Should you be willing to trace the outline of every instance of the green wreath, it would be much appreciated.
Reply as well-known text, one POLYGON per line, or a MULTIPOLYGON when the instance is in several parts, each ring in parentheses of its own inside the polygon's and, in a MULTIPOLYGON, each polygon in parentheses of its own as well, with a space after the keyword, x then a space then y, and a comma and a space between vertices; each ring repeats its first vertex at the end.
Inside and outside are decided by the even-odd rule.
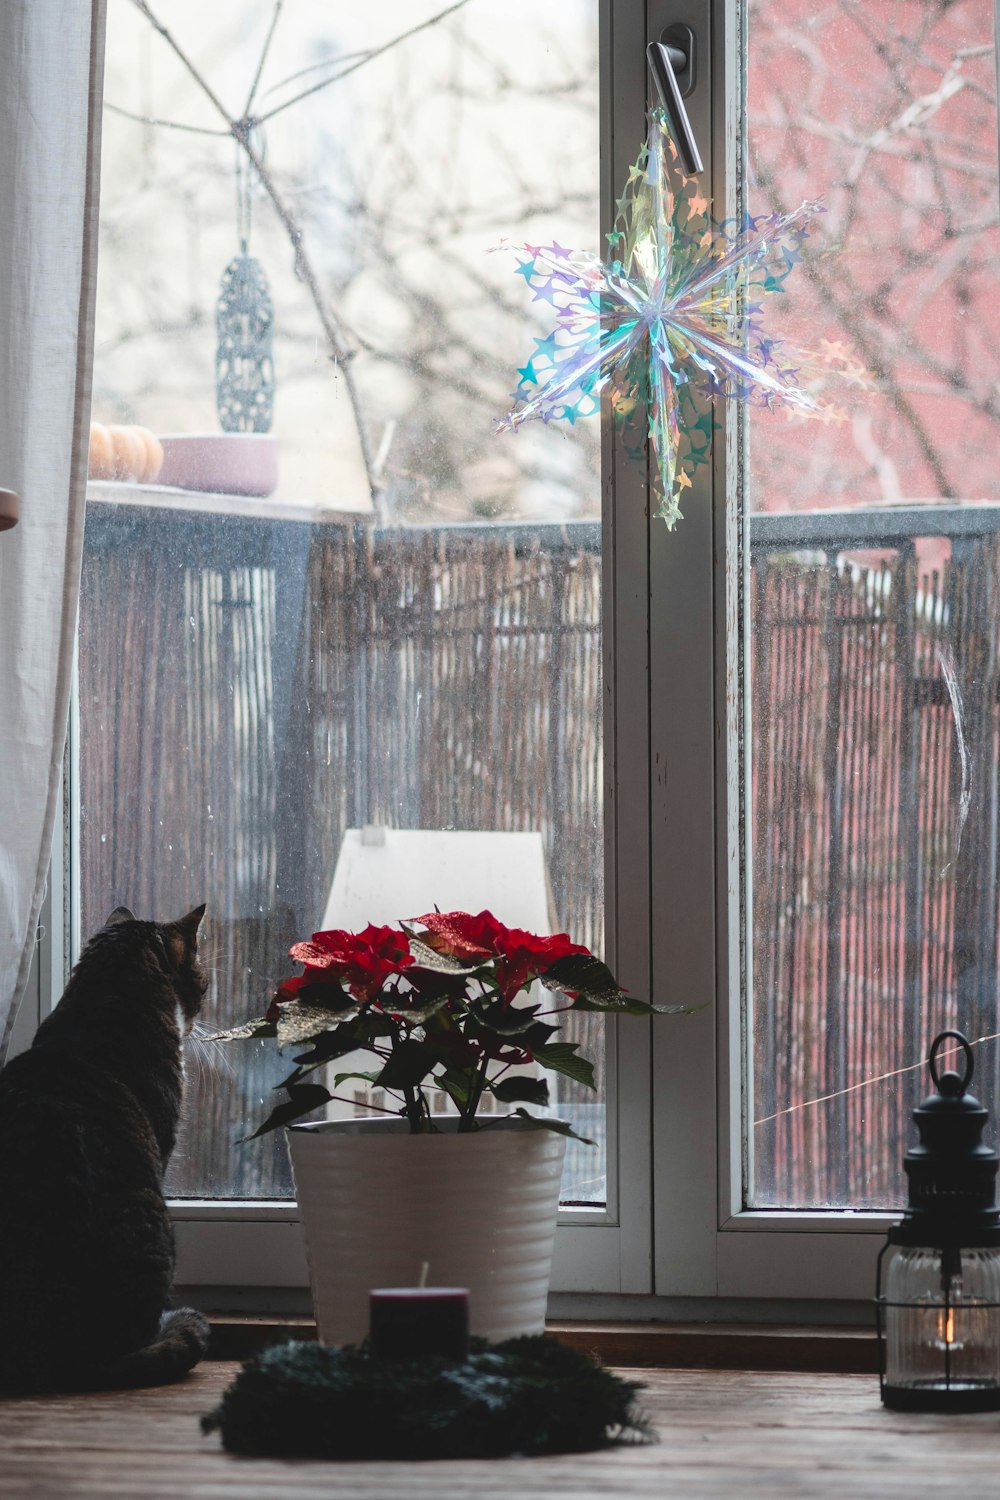
POLYGON ((225 1449, 246 1455, 324 1459, 438 1459, 585 1451, 617 1443, 652 1441, 650 1425, 634 1405, 641 1384, 621 1379, 589 1356, 545 1336, 529 1336, 494 1345, 474 1338, 468 1360, 459 1364, 439 1358, 396 1361, 372 1359, 366 1344, 340 1348, 295 1341, 271 1348, 245 1363, 217 1408, 201 1419, 204 1432, 220 1431, 225 1449))

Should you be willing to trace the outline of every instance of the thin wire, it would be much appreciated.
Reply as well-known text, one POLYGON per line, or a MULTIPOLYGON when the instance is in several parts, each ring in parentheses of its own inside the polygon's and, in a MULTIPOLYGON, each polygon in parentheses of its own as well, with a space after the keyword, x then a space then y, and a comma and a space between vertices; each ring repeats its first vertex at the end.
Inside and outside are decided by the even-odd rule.
POLYGON ((251 229, 252 209, 250 172, 245 160, 245 153, 237 141, 235 147, 236 155, 235 174, 237 232, 241 251, 244 255, 248 253, 251 229))
MULTIPOLYGON (((922 1068, 927 1065, 927 1060, 923 1059, 915 1063, 862 1081, 847 1088, 795 1104, 754 1121, 755 1128, 785 1115, 835 1099, 847 1094, 891 1079, 922 1068)), ((970 1048, 984 1043, 1000 1039, 1000 1032, 981 1036, 969 1042, 970 1048)), ((943 1056, 960 1050, 958 1046, 943 1050, 943 1056)))
POLYGON ((333 76, 316 84, 287 100, 259 117, 258 124, 269 120, 289 107, 339 81, 356 71, 375 58, 391 50, 407 39, 430 27, 466 6, 471 0, 457 0, 455 3, 377 48, 371 50, 357 62, 333 76))

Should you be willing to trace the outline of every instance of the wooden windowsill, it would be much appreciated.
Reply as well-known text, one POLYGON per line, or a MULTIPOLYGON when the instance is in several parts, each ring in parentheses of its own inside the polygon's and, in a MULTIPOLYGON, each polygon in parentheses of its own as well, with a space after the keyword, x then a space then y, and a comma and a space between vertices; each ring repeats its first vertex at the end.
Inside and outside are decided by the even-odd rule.
POLYGON ((546 1500, 663 1500, 663 1496, 698 1500, 854 1500, 942 1500, 945 1496, 993 1497, 997 1488, 997 1413, 958 1415, 897 1413, 880 1406, 877 1380, 869 1375, 803 1372, 652 1369, 641 1373, 640 1403, 657 1441, 537 1458, 405 1462, 371 1461, 346 1463, 234 1457, 222 1451, 218 1433, 202 1434, 198 1417, 217 1406, 237 1371, 235 1363, 202 1363, 179 1384, 143 1390, 0 1401, 0 1496, 114 1497, 118 1500, 168 1500, 212 1496, 219 1500, 317 1500, 376 1500, 405 1495, 420 1500, 546 1500))
MULTIPOLYGON (((858 1328, 827 1328, 726 1324, 625 1323, 558 1320, 547 1324, 547 1331, 574 1347, 594 1353, 606 1364, 620 1367, 730 1369, 871 1374, 878 1370, 875 1332, 858 1328)), ((219 1360, 244 1360, 269 1345, 292 1339, 315 1340, 317 1327, 310 1317, 243 1314, 211 1314, 212 1342, 208 1358, 219 1360)))

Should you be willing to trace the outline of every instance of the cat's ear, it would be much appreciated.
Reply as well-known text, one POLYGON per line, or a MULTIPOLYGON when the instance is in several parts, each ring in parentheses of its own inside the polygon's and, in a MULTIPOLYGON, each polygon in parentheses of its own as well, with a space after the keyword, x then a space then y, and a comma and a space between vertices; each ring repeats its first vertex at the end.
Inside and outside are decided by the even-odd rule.
POLYGON ((202 903, 185 916, 178 920, 174 925, 183 933, 191 947, 196 946, 199 931, 206 909, 206 903, 202 903))
POLYGON ((118 906, 110 915, 106 920, 105 927, 111 927, 123 922, 136 920, 133 912, 125 906, 118 906))

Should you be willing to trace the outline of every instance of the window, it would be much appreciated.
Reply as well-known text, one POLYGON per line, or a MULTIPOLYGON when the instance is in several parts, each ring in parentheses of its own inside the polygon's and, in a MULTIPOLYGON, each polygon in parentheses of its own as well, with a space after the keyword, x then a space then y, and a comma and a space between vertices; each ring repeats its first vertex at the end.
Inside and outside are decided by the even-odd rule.
POLYGON ((995 611, 991 613, 996 363, 988 273, 995 246, 997 167, 993 10, 988 5, 832 7, 819 16, 759 1, 744 13, 745 107, 734 85, 714 94, 716 203, 723 169, 755 213, 823 194, 828 209, 775 317, 777 335, 836 361, 846 349, 870 372, 862 400, 842 381, 842 423, 793 428, 762 412, 730 412, 717 440, 715 533, 702 515, 665 560, 652 678, 681 690, 662 711, 664 762, 697 803, 662 802, 661 859, 669 900, 658 965, 681 991, 718 994, 716 1052, 707 1012, 696 1019, 705 1041, 692 1068, 662 1028, 656 1035, 657 1290, 669 1295, 867 1299, 885 1211, 900 1202, 900 1165, 929 1035, 954 1017, 978 1037, 995 1032, 995 877, 988 835, 995 772, 995 611), (969 920, 956 914, 957 850, 974 724, 981 810, 967 869, 969 920), (695 757, 716 727, 715 781, 695 757), (742 138, 742 160, 727 162, 719 131, 742 138), (718 922, 714 946, 697 914, 714 901, 718 922), (678 880, 669 868, 678 848, 697 851, 678 880), (714 640, 715 700, 709 696, 705 640, 714 640), (702 1143, 717 1121, 718 1175, 702 1143), (715 870, 699 852, 715 843, 715 870))
POLYGON ((783 328, 794 341, 809 340, 831 371, 851 360, 838 422, 797 431, 751 416, 748 437, 749 650, 752 810, 753 1129, 748 1201, 756 1206, 885 1208, 900 1202, 900 1160, 911 1135, 910 1111, 928 1091, 924 1060, 935 1032, 955 1025, 977 1039, 977 1090, 998 1101, 996 562, 1000 517, 997 465, 997 117, 993 9, 989 4, 833 6, 797 35, 786 7, 760 0, 748 9, 748 193, 770 206, 791 207, 822 185, 827 211, 815 237, 831 251, 810 258, 809 275, 790 278, 783 328))
MULTIPOLYGON (((996 1032, 995 686, 996 312, 986 290, 996 231, 996 98, 992 8, 983 0, 891 0, 874 14, 841 0, 819 18, 771 0, 732 4, 573 0, 555 22, 531 4, 471 0, 450 12, 399 4, 349 18, 285 6, 252 106, 243 107, 274 9, 261 2, 250 24, 176 14, 170 28, 231 108, 259 120, 246 134, 270 189, 224 132, 222 123, 182 65, 132 7, 111 3, 96 416, 184 433, 214 430, 214 288, 243 236, 272 281, 278 487, 267 497, 92 484, 82 609, 77 788, 81 926, 102 920, 108 899, 169 911, 211 896, 219 1017, 251 1011, 284 969, 286 944, 324 916, 344 839, 372 849, 400 834, 535 834, 557 921, 598 946, 636 994, 699 1008, 681 1020, 624 1021, 587 1041, 605 1043, 604 1154, 571 1162, 554 1286, 569 1291, 724 1300, 867 1298, 919 1070, 901 1074, 945 1021, 996 1032), (545 324, 503 256, 482 253, 503 236, 596 246, 642 138, 646 40, 677 20, 696 30, 699 84, 688 103, 717 216, 824 196, 827 207, 780 311, 781 336, 825 351, 828 371, 857 355, 869 384, 843 387, 843 423, 793 428, 772 415, 725 410, 676 532, 647 517, 646 474, 593 426, 492 438, 518 366, 545 324)), ((209 1060, 173 1174, 185 1279, 291 1287, 305 1280, 281 1150, 231 1147, 277 1075, 262 1058, 231 1077, 209 1060)))
MULTIPOLYGON (((288 944, 317 928, 412 917, 432 906, 493 905, 515 926, 568 930, 600 951, 604 942, 601 440, 599 423, 496 437, 492 429, 548 320, 521 280, 506 240, 600 241, 598 6, 583 0, 553 24, 528 4, 390 5, 350 17, 264 3, 210 21, 180 11, 168 22, 175 50, 124 0, 109 9, 101 253, 94 416, 110 430, 135 423, 164 435, 164 466, 157 484, 123 472, 90 483, 81 610, 77 770, 79 846, 78 924, 87 934, 116 902, 164 915, 208 896, 209 1023, 258 1014, 289 964, 288 944), (273 398, 273 432, 218 434, 216 342, 227 288, 263 275, 241 316, 260 319, 261 408, 273 398), (253 121, 240 148, 207 91, 253 121)), ((192 1049, 186 1118, 167 1181, 182 1223, 256 1225, 263 1245, 295 1212, 282 1136, 237 1146, 287 1068, 271 1049, 192 1049)), ((589 1017, 577 1029, 603 1080, 597 1098, 564 1079, 553 1104, 600 1144, 570 1148, 563 1194, 573 1223, 616 1223, 617 1180, 608 1181, 606 1119, 615 1112, 614 1041, 589 1017)), ((366 1096, 343 1088, 331 1112, 361 1112, 366 1096)))

